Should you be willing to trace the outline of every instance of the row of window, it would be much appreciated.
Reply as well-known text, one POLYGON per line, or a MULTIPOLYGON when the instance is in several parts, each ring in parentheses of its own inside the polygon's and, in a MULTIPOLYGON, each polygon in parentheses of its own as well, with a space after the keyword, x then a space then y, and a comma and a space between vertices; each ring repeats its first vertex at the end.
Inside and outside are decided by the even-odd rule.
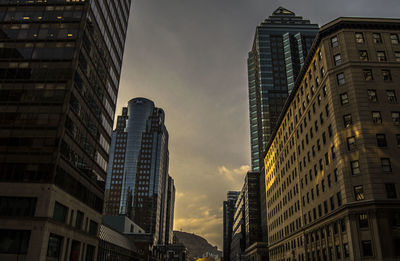
MULTIPOLYGON (((361 44, 365 43, 365 37, 363 32, 355 32, 354 34, 354 38, 356 43, 361 44)), ((376 32, 371 34, 373 43, 378 44, 383 43, 382 37, 381 33, 376 32)), ((391 43, 396 45, 399 44, 399 35, 395 33, 390 33, 390 41, 391 43)), ((338 47, 339 45, 339 41, 337 36, 333 36, 330 40, 331 42, 331 46, 334 47, 338 47)))

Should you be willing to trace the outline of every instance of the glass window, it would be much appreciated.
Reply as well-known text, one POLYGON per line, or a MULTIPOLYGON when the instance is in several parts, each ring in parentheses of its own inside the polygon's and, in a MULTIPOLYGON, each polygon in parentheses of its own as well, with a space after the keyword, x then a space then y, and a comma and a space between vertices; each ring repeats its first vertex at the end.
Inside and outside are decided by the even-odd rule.
POLYGON ((391 162, 389 158, 381 158, 381 165, 384 172, 391 172, 392 170, 391 166, 391 162))
POLYGON ((386 61, 386 56, 384 51, 377 51, 377 55, 378 61, 383 62, 381 61, 386 61))
POLYGON ((320 71, 321 77, 324 77, 325 73, 325 71, 324 67, 321 67, 320 71))
POLYGON ((362 252, 364 257, 368 257, 373 256, 372 245, 371 240, 365 240, 361 242, 362 244, 362 252))
POLYGON ((348 94, 346 93, 342 93, 341 95, 340 93, 341 104, 344 105, 348 103, 349 103, 349 101, 348 94))
POLYGON ((341 56, 342 55, 338 54, 334 56, 334 62, 336 66, 341 64, 342 62, 341 56))
POLYGON ((344 123, 344 127, 346 128, 351 126, 352 124, 352 118, 351 114, 347 114, 343 116, 344 123))
POLYGON ((336 194, 337 198, 338 206, 339 208, 342 204, 342 199, 341 192, 337 192, 337 196, 336 194))
POLYGON ((351 151, 356 149, 356 143, 355 136, 350 136, 352 137, 348 137, 347 140, 348 150, 351 151))
POLYGON ((331 38, 331 46, 333 47, 337 47, 338 45, 338 40, 337 36, 335 36, 331 38))
POLYGON ((382 77, 384 81, 390 81, 392 80, 391 71, 389 70, 384 70, 380 71, 382 72, 382 77))
POLYGON ((372 113, 373 123, 377 124, 381 124, 382 122, 382 120, 381 115, 379 111, 373 111, 372 113))
POLYGON ((75 227, 78 229, 81 229, 82 227, 84 215, 83 212, 82 212, 78 210, 77 212, 76 221, 75 227))
POLYGON ((382 43, 382 41, 381 34, 379 33, 373 33, 373 42, 376 43, 382 43))
POLYGON ((26 230, 6 230, 0 229, 0 253, 5 254, 26 254, 28 250, 29 245, 30 235, 31 232, 26 230))
POLYGON ((97 235, 98 225, 98 223, 94 222, 96 221, 90 220, 89 233, 89 234, 93 235, 97 235))
POLYGON ((357 160, 355 161, 351 161, 351 170, 353 175, 361 174, 360 173, 360 168, 359 161, 357 160))
POLYGON ((396 134, 397 147, 398 146, 400 146, 400 134, 396 134))
POLYGON ((386 190, 387 198, 392 199, 398 198, 397 197, 396 187, 394 183, 386 183, 385 186, 386 190))
POLYGON ((371 102, 377 102, 377 93, 375 89, 368 89, 367 93, 368 91, 368 95, 369 99, 371 102))
POLYGON ((364 69, 363 72, 364 80, 369 81, 373 80, 373 76, 372 71, 371 69, 364 69))
POLYGON ((27 216, 33 217, 35 213, 36 207, 36 203, 37 199, 35 198, 13 197, 0 197, 0 216, 28 217, 27 216))
POLYGON ((337 77, 337 81, 338 85, 342 85, 345 84, 345 78, 344 73, 340 73, 335 77, 337 77))
POLYGON ((392 34, 390 35, 391 43, 394 44, 398 44, 399 42, 399 38, 397 34, 392 34))
POLYGON ((392 118, 392 120, 395 125, 399 125, 400 123, 400 112, 391 112, 392 118))
POLYGON ((59 258, 59 257, 61 253, 62 243, 63 237, 56 235, 51 233, 49 237, 48 247, 47 251, 47 255, 48 257, 59 258))
POLYGON ((95 250, 95 246, 89 245, 88 243, 86 251, 86 257, 85 261, 92 261, 94 260, 95 250))
POLYGON ((362 32, 357 32, 356 31, 355 36, 356 43, 364 43, 364 37, 362 32))
POLYGON ((378 147, 386 147, 387 145, 385 134, 376 134, 377 144, 378 147))
POLYGON ((368 52, 365 50, 360 50, 359 52, 361 62, 362 61, 368 61, 368 52))
POLYGON ((400 62, 400 52, 398 51, 396 51, 395 54, 395 60, 398 62, 400 62))
POLYGON ((344 243, 346 244, 343 244, 344 256, 345 258, 349 258, 350 256, 349 246, 348 243, 344 243))
POLYGON ((362 228, 367 228, 369 227, 368 218, 368 214, 364 213, 363 214, 359 214, 358 219, 359 223, 359 227, 362 228))
POLYGON ((388 102, 394 104, 398 103, 397 102, 397 98, 396 95, 395 90, 387 90, 386 92, 387 94, 388 102))
POLYGON ((360 200, 364 200, 365 198, 364 193, 363 186, 359 185, 361 186, 355 186, 354 189, 355 196, 355 200, 359 201, 360 200))
POLYGON ((61 204, 56 201, 55 204, 54 208, 53 219, 59 222, 65 223, 66 221, 67 214, 68 212, 68 208, 65 206, 61 204))

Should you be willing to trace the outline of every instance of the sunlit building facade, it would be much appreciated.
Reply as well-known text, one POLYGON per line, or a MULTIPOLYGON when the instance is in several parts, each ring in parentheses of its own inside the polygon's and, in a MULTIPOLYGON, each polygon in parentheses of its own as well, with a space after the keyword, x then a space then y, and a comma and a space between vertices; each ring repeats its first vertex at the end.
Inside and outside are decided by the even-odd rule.
POLYGON ((253 171, 260 171, 263 165, 263 159, 265 148, 288 95, 293 88, 293 85, 302 65, 304 64, 304 59, 317 33, 319 28, 317 24, 313 24, 285 8, 280 7, 257 27, 252 48, 248 55, 248 78, 250 122, 251 166, 253 171))
POLYGON ((399 155, 400 141, 400 105, 398 101, 400 76, 400 19, 339 18, 322 27, 306 59, 292 92, 284 106, 276 127, 267 146, 265 161, 265 174, 267 198, 268 242, 270 260, 395 260, 400 258, 400 175, 399 155))
POLYGON ((163 110, 156 107, 152 101, 144 98, 136 98, 129 101, 127 107, 122 108, 122 114, 118 116, 116 129, 113 133, 110 154, 110 160, 106 185, 106 199, 104 211, 105 215, 126 215, 147 232, 153 234, 155 243, 164 245, 167 239, 172 241, 171 234, 173 227, 174 196, 175 192, 173 180, 169 175, 168 133, 164 123, 165 115, 163 110))
POLYGON ((120 76, 131 0, 102 1, 21 0, 17 1, 0 1, 0 195, 0 260, 96 260, 98 245, 98 232, 102 214, 107 163, 120 76))

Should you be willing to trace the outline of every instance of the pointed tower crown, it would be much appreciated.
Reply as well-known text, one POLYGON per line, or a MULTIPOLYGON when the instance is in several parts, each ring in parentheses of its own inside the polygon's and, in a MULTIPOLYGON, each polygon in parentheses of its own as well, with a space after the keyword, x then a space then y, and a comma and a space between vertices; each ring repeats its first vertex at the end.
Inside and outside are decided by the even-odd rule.
POLYGON ((273 15, 284 15, 295 16, 295 13, 287 9, 282 7, 278 7, 273 13, 273 15))

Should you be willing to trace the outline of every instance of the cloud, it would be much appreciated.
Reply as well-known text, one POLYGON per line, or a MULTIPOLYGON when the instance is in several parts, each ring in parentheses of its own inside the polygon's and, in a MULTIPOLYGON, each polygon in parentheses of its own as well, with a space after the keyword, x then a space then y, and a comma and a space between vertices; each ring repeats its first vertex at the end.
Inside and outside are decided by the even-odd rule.
MULTIPOLYGON (((211 244, 216 245, 222 250, 222 239, 223 219, 222 206, 223 202, 226 198, 227 191, 232 190, 240 190, 243 184, 245 175, 250 168, 247 164, 230 168, 224 165, 202 171, 201 175, 196 174, 196 169, 192 170, 193 176, 190 183, 186 183, 184 187, 180 186, 178 181, 177 189, 175 218, 174 229, 197 234, 207 239, 211 244)), ((198 163, 194 163, 193 165, 198 165, 198 163)))

